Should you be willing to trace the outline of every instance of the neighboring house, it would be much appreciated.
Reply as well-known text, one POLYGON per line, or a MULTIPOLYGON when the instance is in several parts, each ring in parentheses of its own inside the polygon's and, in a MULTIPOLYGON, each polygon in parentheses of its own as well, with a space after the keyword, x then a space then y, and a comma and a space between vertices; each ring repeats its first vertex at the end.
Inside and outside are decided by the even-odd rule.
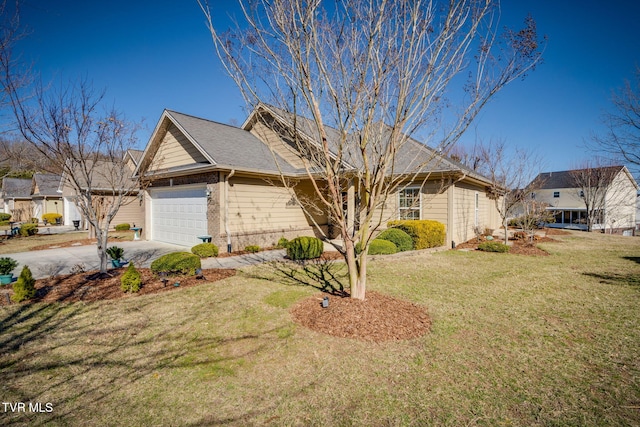
MULTIPOLYGON (((587 230, 587 209, 583 199, 584 191, 576 184, 575 173, 586 170, 575 170, 573 171, 545 172, 538 175, 531 184, 533 189, 531 196, 536 200, 547 204, 547 210, 553 211, 556 223, 548 224, 549 227, 578 229, 587 230)), ((621 232, 635 228, 636 220, 636 203, 638 184, 625 166, 611 166, 600 169, 607 172, 603 175, 608 177, 603 187, 602 202, 595 205, 596 210, 592 230, 605 230, 609 232, 621 232)))
POLYGON ((28 221, 33 217, 31 192, 32 186, 32 179, 13 178, 5 177, 2 180, 2 189, 0 192, 0 199, 2 199, 3 211, 12 215, 11 221, 18 222, 28 221))
MULTIPOLYGON (((120 178, 113 175, 121 172, 121 168, 108 161, 99 161, 95 163, 87 162, 87 166, 92 172, 91 188, 94 205, 98 212, 106 213, 109 208, 108 203, 124 189, 114 188, 114 182, 119 182, 120 178)), ((123 196, 123 202, 110 224, 111 229, 122 223, 127 223, 131 226, 142 227, 144 233, 144 196, 137 190, 132 190, 123 196)), ((88 229, 88 224, 75 203, 76 191, 69 182, 67 176, 63 175, 60 187, 62 195, 65 215, 64 220, 64 225, 73 225, 73 221, 80 220, 82 229, 88 229)), ((129 168, 127 173, 130 178, 136 166, 136 162, 140 157, 141 152, 137 150, 129 150, 125 155, 125 161, 129 168)), ((79 185, 82 191, 87 191, 88 187, 86 183, 80 182, 79 185)))
POLYGON ((64 206, 62 195, 59 191, 61 179, 60 175, 41 173, 37 173, 33 175, 31 193, 32 201, 33 217, 42 221, 42 215, 49 213, 56 213, 64 216, 64 206))
MULTIPOLYGON (((222 247, 230 243, 232 248, 241 248, 249 244, 272 245, 281 237, 290 238, 301 235, 316 235, 316 224, 332 237, 338 234, 326 213, 319 209, 307 215, 300 205, 301 200, 314 200, 315 194, 295 146, 288 137, 293 129, 291 116, 272 107, 260 105, 249 117, 241 128, 231 126, 167 110, 161 116, 138 164, 135 174, 147 182, 145 206, 146 239, 188 246, 200 243, 199 236, 212 235, 212 241, 222 247), (281 181, 281 173, 294 188, 295 194, 291 194, 281 181)), ((426 167, 422 176, 429 176, 426 185, 420 187, 421 178, 386 201, 383 225, 391 218, 436 219, 446 225, 448 242, 462 242, 474 237, 474 228, 498 228, 501 220, 493 202, 485 193, 490 181, 465 167, 439 155, 413 139, 399 155, 397 164, 407 168, 419 158, 436 158, 426 167)), ((357 184, 344 194, 347 217, 354 218, 354 206, 357 200, 357 184)))

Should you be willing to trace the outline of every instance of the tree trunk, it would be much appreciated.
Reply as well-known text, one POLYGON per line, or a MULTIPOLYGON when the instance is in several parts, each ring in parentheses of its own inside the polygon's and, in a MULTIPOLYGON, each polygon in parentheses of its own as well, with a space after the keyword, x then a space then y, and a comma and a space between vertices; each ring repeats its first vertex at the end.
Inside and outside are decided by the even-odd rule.
POLYGON ((367 266, 366 259, 367 255, 364 249, 360 256, 359 263, 355 252, 355 248, 351 240, 345 240, 346 252, 346 259, 349 275, 350 297, 355 299, 364 300, 366 292, 366 280, 367 266))
POLYGON ((99 264, 100 273, 106 273, 108 266, 108 259, 106 251, 108 242, 108 231, 102 230, 96 227, 97 249, 99 264))

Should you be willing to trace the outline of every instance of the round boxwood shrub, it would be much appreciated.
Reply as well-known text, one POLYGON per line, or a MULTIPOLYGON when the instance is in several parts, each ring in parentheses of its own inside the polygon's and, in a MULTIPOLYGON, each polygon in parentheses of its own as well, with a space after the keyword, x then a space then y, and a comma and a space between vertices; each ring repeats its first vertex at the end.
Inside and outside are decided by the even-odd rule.
POLYGON ((136 293, 140 291, 142 281, 140 272, 136 269, 133 262, 131 262, 128 267, 126 271, 121 278, 121 288, 123 292, 129 292, 136 293))
POLYGON ((192 247, 191 252, 201 258, 216 257, 218 256, 219 250, 215 244, 211 243, 205 242, 192 247))
POLYGON ((25 236, 25 237, 34 235, 38 233, 38 228, 37 224, 31 223, 25 223, 20 226, 19 233, 21 236, 25 236))
POLYGON ((503 243, 495 241, 488 241, 481 243, 478 245, 478 249, 482 251, 492 252, 496 252, 505 253, 509 251, 509 246, 508 246, 503 243))
POLYGON ((288 245, 289 241, 285 237, 281 237, 278 241, 276 247, 279 248, 286 248, 288 245))
POLYGON ((115 229, 117 231, 126 231, 130 229, 130 224, 126 223, 116 224, 115 229))
POLYGON ((303 236, 292 239, 287 246, 287 256, 293 260, 302 260, 319 258, 322 254, 324 247, 322 240, 315 237, 303 236))
POLYGON ((153 272, 157 274, 161 273, 174 274, 183 274, 194 275, 197 269, 201 268, 201 262, 199 257, 194 254, 186 252, 174 252, 165 255, 153 261, 150 267, 153 272))
POLYGON ((35 281, 29 268, 25 265, 22 270, 18 279, 13 285, 13 294, 10 298, 15 302, 21 302, 35 297, 36 293, 35 285, 35 281))
POLYGON ((46 213, 42 215, 42 219, 44 223, 51 224, 57 224, 60 220, 61 222, 62 215, 57 213, 46 213))
POLYGON ((398 251, 404 251, 413 250, 413 240, 409 234, 404 231, 400 229, 394 228, 389 228, 381 233, 377 238, 377 239, 389 241, 394 243, 398 251))
POLYGON ((368 253, 370 255, 380 255, 393 254, 398 252, 398 249, 394 243, 387 240, 375 239, 371 241, 369 246, 368 253))
POLYGON ((249 245, 245 247, 245 251, 249 252, 250 253, 256 253, 260 251, 260 246, 256 245, 249 245))
POLYGON ((7 213, 0 212, 0 221, 9 221, 10 217, 11 219, 11 214, 7 213))

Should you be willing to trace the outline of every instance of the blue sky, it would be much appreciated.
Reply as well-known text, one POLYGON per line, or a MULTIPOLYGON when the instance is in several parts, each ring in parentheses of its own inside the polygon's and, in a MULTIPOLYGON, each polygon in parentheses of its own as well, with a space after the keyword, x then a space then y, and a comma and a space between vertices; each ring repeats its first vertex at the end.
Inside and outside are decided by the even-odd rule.
MULTIPOLYGON (((214 52, 203 14, 195 0, 101 0, 81 1, 59 0, 23 0, 22 21, 31 33, 19 46, 24 59, 31 60, 44 79, 70 80, 85 76, 98 88, 107 88, 107 99, 132 120, 145 120, 146 130, 140 132, 140 148, 144 146, 164 107, 224 123, 241 124, 246 116, 243 100, 230 78, 226 76, 214 52)), ((460 141, 464 145, 479 139, 504 138, 509 144, 535 148, 544 159, 544 171, 573 168, 589 156, 582 143, 594 132, 603 132, 599 117, 609 108, 612 91, 622 86, 625 79, 632 79, 640 61, 637 26, 640 21, 640 2, 615 0, 607 1, 547 0, 525 1, 502 1, 502 24, 519 27, 528 12, 536 19, 539 33, 547 35, 548 40, 543 63, 523 81, 516 81, 502 91, 482 113, 474 128, 460 141)), ((234 1, 211 0, 218 24, 226 25, 229 15, 239 14, 234 1)))

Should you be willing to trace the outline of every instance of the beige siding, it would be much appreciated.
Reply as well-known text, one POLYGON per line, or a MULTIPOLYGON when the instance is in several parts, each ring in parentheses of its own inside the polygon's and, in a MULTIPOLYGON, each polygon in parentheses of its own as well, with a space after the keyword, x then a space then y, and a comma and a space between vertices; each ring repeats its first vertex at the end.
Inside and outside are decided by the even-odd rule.
POLYGON ((635 227, 636 216, 636 206, 637 190, 625 172, 620 172, 609 187, 606 196, 605 207, 606 205, 606 217, 605 219, 607 228, 631 228, 635 227))
POLYGON ((474 237, 476 227, 483 232, 486 228, 493 229, 499 228, 500 224, 499 215, 495 206, 495 202, 486 195, 483 188, 466 183, 457 183, 453 193, 453 227, 450 234, 450 238, 457 243, 464 242, 474 237), (476 194, 478 202, 476 207, 476 194))
POLYGON ((126 203, 121 206, 116 215, 111 222, 111 228, 114 228, 117 224, 128 223, 132 228, 135 223, 135 225, 144 229, 144 220, 145 216, 144 211, 144 202, 141 207, 138 197, 131 196, 126 198, 126 203))
POLYGON ((159 169, 165 169, 178 166, 207 162, 206 158, 198 150, 179 130, 175 125, 171 124, 166 134, 160 143, 158 150, 154 156, 149 169, 151 171, 159 169))
MULTIPOLYGON (((312 221, 308 219, 303 210, 289 192, 281 183, 268 183, 261 179, 238 177, 232 177, 229 181, 229 228, 232 233, 249 233, 257 231, 276 230, 307 229, 312 225, 312 221)), ((298 198, 308 200, 313 197, 309 184, 305 185, 301 184, 296 187, 298 198)), ((315 213, 315 218, 321 225, 326 224, 326 216, 315 213)))
POLYGON ((62 199, 57 199, 55 200, 47 200, 44 204, 44 209, 42 213, 57 213, 63 215, 64 215, 63 208, 63 204, 62 199))
POLYGON ((267 144, 276 153, 295 168, 303 168, 304 164, 300 159, 297 150, 289 143, 285 142, 279 134, 262 123, 258 122, 251 128, 250 132, 260 140, 267 144))

